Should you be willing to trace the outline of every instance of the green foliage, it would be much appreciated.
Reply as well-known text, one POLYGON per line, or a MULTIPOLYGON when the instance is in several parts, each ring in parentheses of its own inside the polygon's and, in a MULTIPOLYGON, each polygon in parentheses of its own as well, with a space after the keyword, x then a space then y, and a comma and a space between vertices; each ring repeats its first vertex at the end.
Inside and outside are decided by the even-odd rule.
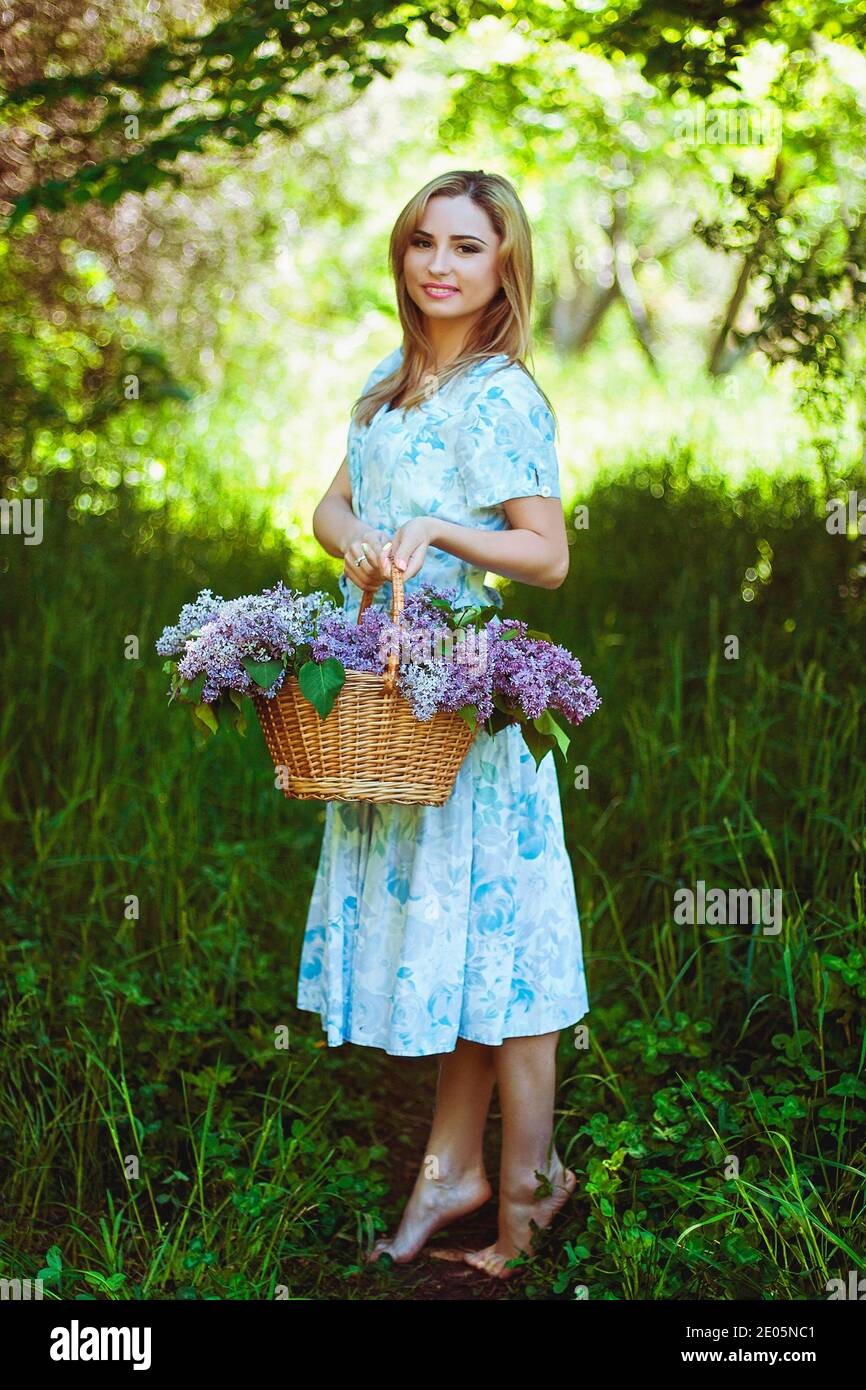
POLYGON ((141 194, 161 185, 180 186, 184 175, 176 164, 181 157, 210 152, 218 144, 242 151, 267 134, 293 136, 304 119, 284 116, 286 102, 303 109, 316 98, 302 86, 311 76, 323 83, 337 78, 361 92, 377 74, 390 76, 395 69, 390 50, 406 42, 409 25, 417 20, 431 35, 442 38, 467 20, 475 7, 471 3, 445 4, 432 11, 424 4, 401 3, 384 7, 372 0, 343 0, 338 4, 275 4, 273 0, 241 0, 203 35, 180 34, 154 45, 139 58, 76 72, 74 68, 13 87, 4 94, 0 110, 7 118, 49 111, 73 103, 79 107, 82 132, 101 138, 110 153, 75 170, 71 175, 41 180, 16 199, 11 221, 13 227, 39 206, 55 213, 93 199, 111 206, 127 193, 141 194))
POLYGON ((254 681, 265 691, 270 689, 278 677, 285 669, 285 663, 276 660, 260 661, 254 661, 248 658, 243 658, 241 664, 254 681))
MULTIPOLYGON (((733 488, 685 455, 602 476, 586 494, 592 524, 575 535, 570 577, 555 596, 556 623, 610 697, 605 718, 589 721, 572 756, 591 769, 585 790, 559 777, 587 956, 591 1005, 588 1052, 562 1033, 556 1142, 579 1181, 571 1206, 506 1288, 460 1284, 468 1297, 571 1299, 583 1284, 592 1298, 817 1298, 830 1278, 856 1265, 864 1187, 864 768, 860 628, 864 615, 859 542, 826 534, 815 488, 797 477, 733 488), (674 927, 672 892, 698 879, 784 887, 782 935, 764 940, 740 929, 674 927), (723 636, 740 634, 740 659, 723 659, 723 636)), ((437 1298, 454 1292, 435 1262, 390 1269, 363 1265, 374 1236, 393 1225, 424 1148, 428 1115, 406 1098, 436 1080, 433 1059, 409 1078, 403 1063, 363 1048, 326 1049, 318 1019, 294 1009, 298 951, 324 812, 276 793, 264 738, 214 741, 193 757, 185 725, 166 722, 164 683, 147 660, 105 662, 119 606, 144 651, 199 576, 221 593, 259 590, 278 572, 305 586, 327 587, 331 572, 306 573, 291 550, 269 551, 251 520, 227 536, 218 524, 224 501, 187 536, 122 495, 111 517, 58 508, 49 544, 10 549, 4 655, 19 675, 7 698, 8 746, 0 767, 2 1068, 0 1142, 10 1157, 0 1262, 4 1276, 44 1274, 46 1298, 219 1298, 437 1298), (20 730, 30 730, 30 756, 20 759, 20 730), (126 915, 128 894, 139 896, 139 915, 126 915)), ((535 629, 553 624, 551 594, 521 587, 507 601, 535 629)), ((493 1234, 483 1209, 471 1231, 481 1244, 493 1234)))
POLYGON ((671 91, 683 90, 706 97, 721 87, 741 87, 739 64, 743 52, 760 43, 780 44, 797 56, 808 53, 818 37, 860 43, 866 31, 866 11, 861 3, 850 4, 845 0, 779 0, 775 3, 732 4, 714 0, 696 7, 692 0, 637 0, 613 0, 602 7, 560 11, 551 15, 546 4, 532 5, 532 16, 551 33, 638 59, 647 78, 671 91))
MULTIPOLYGON (((866 564, 860 535, 830 536, 822 523, 827 499, 855 486, 863 438, 846 436, 863 369, 862 2, 742 4, 611 4, 293 5, 223 0, 196 34, 163 10, 155 44, 115 6, 91 41, 61 50, 38 24, 13 34, 32 84, 5 70, 1 119, 14 160, 0 167, 13 224, 0 239, 0 453, 7 495, 46 501, 46 540, 34 547, 3 537, 5 699, 0 781, 0 1145, 7 1156, 0 1274, 42 1278, 48 1299, 452 1298, 454 1281, 427 1266, 367 1268, 362 1258, 378 1232, 392 1228, 423 1152, 429 1115, 409 1100, 436 1085, 432 1058, 413 1069, 362 1047, 328 1050, 317 1018, 294 1009, 300 939, 325 810, 278 793, 257 720, 245 742, 205 736, 229 721, 247 727, 240 696, 206 707, 194 682, 181 693, 203 745, 191 750, 187 723, 166 718, 165 684, 150 661, 121 658, 123 634, 138 634, 142 654, 192 590, 258 591, 281 573, 302 590, 333 584, 333 566, 313 552, 308 519, 340 456, 345 410, 368 364, 397 340, 384 246, 411 167, 501 168, 527 194, 539 255, 539 321, 559 347, 557 397, 571 421, 563 478, 580 476, 590 527, 570 531, 572 571, 557 595, 504 585, 508 610, 563 637, 593 674, 606 705, 571 744, 536 726, 537 749, 562 746, 557 766, 590 977, 589 1051, 562 1034, 557 1146, 579 1176, 575 1199, 510 1287, 461 1282, 465 1297, 548 1298, 812 1299, 860 1259, 864 1186, 866 941, 862 658, 866 564), (784 890, 781 935, 673 924, 673 893, 698 879, 784 890), (743 150, 683 139, 679 128, 702 104, 779 116, 782 145, 743 150), (772 436, 760 427, 783 399, 765 364, 779 364, 813 410, 811 450, 794 418, 772 436), (732 479, 724 469, 812 464, 819 475, 732 479), (380 78, 409 73, 402 97, 380 78)), ((461 1231, 486 1244, 494 1233, 484 1212, 461 1231)))
POLYGON ((341 662, 334 658, 328 658, 321 662, 310 661, 301 666, 298 675, 298 682, 302 694, 314 706, 323 721, 327 718, 341 689, 345 683, 346 670, 341 662))

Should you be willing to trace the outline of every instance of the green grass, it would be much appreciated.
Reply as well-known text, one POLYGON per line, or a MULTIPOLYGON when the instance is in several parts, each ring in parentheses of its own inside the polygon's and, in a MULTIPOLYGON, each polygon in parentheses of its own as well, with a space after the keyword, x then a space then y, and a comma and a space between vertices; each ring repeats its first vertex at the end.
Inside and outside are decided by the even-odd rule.
MULTIPOLYGON (((437 1065, 357 1047, 324 1048, 317 1018, 294 1007, 300 941, 325 808, 281 796, 256 722, 243 740, 224 732, 202 748, 184 711, 169 709, 154 638, 203 585, 229 597, 276 581, 335 589, 336 564, 318 567, 232 499, 230 528, 219 527, 220 504, 179 530, 169 507, 143 515, 122 489, 110 515, 81 514, 67 473, 45 479, 46 539, 36 548, 6 537, 0 807, 2 850, 0 1140, 7 1162, 0 1275, 46 1274, 46 1294, 74 1298, 337 1298, 572 1298, 585 1286, 591 1298, 813 1298, 863 1263, 866 1000, 862 540, 828 536, 814 483, 793 475, 739 488, 702 470, 687 447, 601 476, 579 498, 589 506, 590 528, 574 533, 570 578, 558 592, 505 585, 507 611, 550 630, 582 659, 605 704, 573 739, 571 760, 590 769, 587 790, 574 788, 574 769, 557 765, 582 922, 590 992, 588 1047, 561 1034, 557 1145, 579 1176, 578 1194, 529 1267, 504 1288, 423 1260, 405 1268, 364 1269, 359 1256, 375 1234, 394 1223, 426 1141, 437 1065), (782 889, 784 922, 775 938, 745 927, 676 926, 673 893, 696 882, 782 889), (287 1050, 273 1045, 280 1024, 290 1030, 287 1050), (138 660, 124 656, 128 636, 139 638, 138 660), (738 637, 739 657, 725 659, 727 637, 738 637)), ((498 1108, 494 1097, 488 1159, 496 1172, 498 1108)), ((491 1213, 471 1226, 492 1236, 491 1213)))

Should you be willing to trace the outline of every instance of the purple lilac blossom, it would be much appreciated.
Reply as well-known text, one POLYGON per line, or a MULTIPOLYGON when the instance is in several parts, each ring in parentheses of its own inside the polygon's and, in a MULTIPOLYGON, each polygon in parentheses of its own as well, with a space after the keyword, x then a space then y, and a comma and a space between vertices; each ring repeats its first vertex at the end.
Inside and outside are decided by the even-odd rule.
POLYGON ((219 596, 214 597, 210 588, 204 588, 193 602, 183 605, 177 625, 165 627, 162 634, 155 644, 157 653, 168 656, 182 654, 186 639, 192 632, 217 616, 225 600, 219 596))
MULTIPOLYGON (((337 610, 333 601, 320 591, 305 595, 289 589, 281 582, 257 595, 245 595, 233 600, 221 600, 214 616, 202 623, 200 619, 212 610, 200 595, 195 604, 187 606, 177 628, 165 630, 156 646, 162 655, 179 652, 179 633, 196 631, 198 636, 186 636, 177 666, 178 674, 188 683, 205 674, 201 697, 204 702, 215 702, 222 690, 233 689, 243 693, 251 693, 260 689, 243 667, 242 660, 280 660, 286 652, 291 659, 295 647, 311 639, 323 614, 337 610)), ((274 695, 281 681, 271 688, 267 694, 274 695)))
POLYGON ((411 704, 416 718, 422 721, 428 720, 439 710, 457 712, 465 705, 475 705, 479 721, 488 718, 493 708, 492 668, 487 658, 488 641, 483 628, 478 631, 467 631, 458 639, 445 624, 435 628, 416 631, 405 660, 401 661, 398 688, 411 704), (440 646, 436 645, 436 637, 441 639, 440 646))
POLYGON ((319 621, 317 636, 312 640, 312 659, 319 662, 332 657, 339 660, 347 669, 382 674, 388 651, 388 633, 392 626, 390 616, 383 609, 370 606, 362 615, 359 621, 347 621, 343 609, 337 609, 319 621))
POLYGON ((458 711, 465 705, 476 706, 478 720, 484 722, 494 710, 494 693, 532 719, 549 709, 558 711, 576 726, 602 704, 590 678, 583 674, 580 662, 562 646, 527 636, 527 624, 495 616, 479 628, 468 626, 458 637, 431 599, 444 598, 455 606, 458 589, 424 585, 407 594, 396 626, 385 608, 369 606, 357 621, 320 591, 305 595, 280 583, 262 593, 226 601, 203 589, 194 603, 184 605, 177 626, 166 628, 155 646, 162 655, 182 654, 177 670, 186 682, 206 674, 201 699, 212 702, 225 689, 276 696, 284 676, 264 693, 244 670, 241 659, 280 660, 287 653, 290 667, 296 648, 308 644, 313 661, 335 658, 348 670, 383 673, 390 649, 399 651, 397 688, 409 702, 418 721, 427 721, 438 711, 458 711), (505 640, 502 633, 511 630, 517 635, 505 640))
POLYGON ((501 627, 516 629, 519 635, 506 640, 499 634, 494 638, 492 659, 494 688, 506 701, 519 707, 527 718, 537 718, 547 709, 559 711, 573 724, 578 725, 601 705, 601 701, 591 679, 582 672, 581 662, 562 646, 526 636, 527 624, 509 619, 501 627))

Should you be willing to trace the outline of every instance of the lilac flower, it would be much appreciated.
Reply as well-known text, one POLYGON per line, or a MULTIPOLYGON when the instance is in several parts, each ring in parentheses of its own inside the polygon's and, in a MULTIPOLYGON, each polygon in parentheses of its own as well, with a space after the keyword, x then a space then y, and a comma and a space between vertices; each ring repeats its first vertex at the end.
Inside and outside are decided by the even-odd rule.
MULTIPOLYGON (((177 664, 178 674, 188 683, 205 674, 201 697, 204 702, 214 702, 222 690, 234 689, 244 694, 261 689, 241 665, 244 658, 256 661, 291 659, 297 646, 310 640, 322 615, 338 611, 333 601, 320 591, 305 595, 289 589, 281 582, 259 595, 245 595, 230 601, 210 599, 210 591, 203 591, 194 604, 186 605, 176 628, 166 628, 156 644, 160 654, 182 654, 177 664)), ((278 684, 266 693, 275 695, 278 684)))
POLYGON ((548 709, 560 712, 576 726, 602 703, 591 680, 583 674, 580 662, 562 646, 528 636, 526 623, 498 618, 454 630, 446 614, 431 601, 439 598, 458 608, 458 589, 423 585, 406 594, 404 606, 396 625, 384 608, 371 604, 357 621, 319 590, 307 595, 278 583, 272 589, 227 601, 203 589, 194 602, 183 606, 177 626, 166 627, 155 645, 159 654, 178 656, 177 673, 188 683, 205 674, 201 700, 213 702, 226 690, 275 696, 288 672, 295 672, 306 660, 336 659, 348 670, 383 674, 390 651, 398 654, 397 687, 421 722, 431 719, 437 711, 458 711, 465 706, 473 706, 480 722, 489 719, 497 695, 521 718, 534 719, 548 709), (285 670, 265 692, 244 669, 243 660, 282 662, 285 670))
POLYGON ((446 626, 443 612, 431 603, 431 599, 444 599, 456 607, 459 590, 455 587, 447 588, 426 584, 405 593, 401 618, 409 627, 426 629, 446 626))
POLYGON ((348 669, 382 674, 387 656, 387 634, 392 625, 390 617, 383 609, 370 606, 362 615, 360 621, 347 621, 343 609, 336 609, 318 623, 318 634, 312 641, 312 659, 318 662, 335 657, 348 669))
POLYGON ((216 616, 224 602, 222 598, 213 596, 210 588, 204 588, 192 603, 183 605, 178 624, 174 626, 167 626, 156 643, 156 650, 159 654, 169 656, 182 653, 188 635, 216 616))
POLYGON ((510 620, 501 625, 493 644, 494 688, 506 701, 520 708, 527 718, 537 718, 547 709, 559 711, 573 724, 578 725, 601 705, 601 701, 591 679, 584 675, 579 660, 562 646, 526 636, 526 624, 510 620), (517 637, 506 639, 501 636, 501 628, 518 630, 517 637))

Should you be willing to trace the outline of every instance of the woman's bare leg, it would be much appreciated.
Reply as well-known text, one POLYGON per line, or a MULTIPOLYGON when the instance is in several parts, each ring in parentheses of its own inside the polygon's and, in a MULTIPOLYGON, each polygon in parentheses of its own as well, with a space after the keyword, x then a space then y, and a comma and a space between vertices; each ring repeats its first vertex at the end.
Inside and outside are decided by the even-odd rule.
POLYGON ((368 1261, 373 1262, 387 1252, 397 1264, 411 1260, 435 1231, 482 1205, 493 1193, 484 1170, 483 1135, 495 1078, 494 1055, 498 1049, 459 1038, 454 1052, 443 1054, 439 1070, 435 1111, 423 1163, 396 1235, 376 1241, 368 1261))
POLYGON ((496 1277, 508 1277, 513 1271, 504 1267, 522 1251, 531 1254, 532 1239, 531 1220, 543 1230, 567 1200, 576 1185, 576 1176, 559 1160, 553 1141, 553 1116, 556 1082, 557 1031, 542 1035, 505 1039, 499 1048, 493 1049, 503 1127, 499 1201, 499 1233, 497 1241, 487 1248, 463 1254, 466 1262, 496 1277), (541 1173, 548 1181, 542 1183, 535 1173, 541 1173))

